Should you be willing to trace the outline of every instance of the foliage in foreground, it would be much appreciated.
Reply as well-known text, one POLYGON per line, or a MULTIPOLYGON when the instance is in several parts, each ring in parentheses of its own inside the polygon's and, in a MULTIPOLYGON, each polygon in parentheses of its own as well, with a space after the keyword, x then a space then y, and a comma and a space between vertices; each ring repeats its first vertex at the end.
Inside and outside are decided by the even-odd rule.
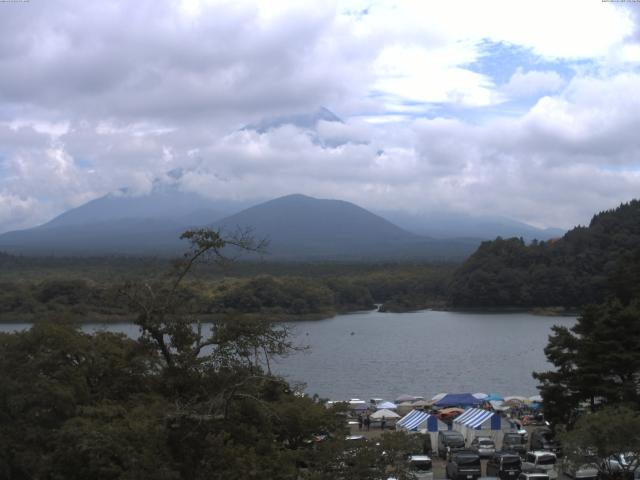
POLYGON ((365 445, 354 450, 344 441, 346 431, 343 411, 328 408, 316 399, 298 395, 290 385, 270 372, 270 358, 292 351, 286 329, 255 318, 220 317, 205 328, 183 311, 186 302, 180 284, 200 260, 224 261, 220 248, 229 243, 244 249, 259 249, 249 237, 223 239, 214 231, 202 230, 185 233, 193 247, 168 276, 128 283, 122 290, 142 332, 137 341, 118 334, 103 332, 88 335, 73 327, 48 322, 37 324, 27 331, 0 336, 0 478, 68 480, 92 478, 97 480, 153 478, 163 480, 235 479, 360 478, 385 478, 388 471, 402 472, 406 461, 406 440, 395 435, 386 436, 381 445, 365 445), (315 442, 322 435, 324 442, 315 442))
POLYGON ((545 415, 554 423, 571 425, 582 411, 593 411, 602 406, 626 405, 636 409, 640 407, 640 255, 635 255, 611 280, 611 296, 603 303, 585 307, 576 324, 571 328, 555 326, 545 351, 548 361, 555 366, 555 370, 534 373, 534 377, 540 381, 540 389, 544 399, 545 415))
POLYGON ((560 435, 568 460, 575 465, 590 464, 600 470, 601 478, 633 478, 633 472, 640 462, 640 337, 640 252, 637 252, 610 278, 611 295, 602 303, 586 307, 575 325, 570 328, 555 326, 545 351, 547 359, 555 366, 555 370, 534 373, 534 377, 539 380, 546 418, 551 421, 556 433, 560 435))
POLYGON ((634 478, 634 474, 640 464, 640 414, 637 410, 626 407, 608 407, 593 414, 585 415, 578 420, 571 430, 560 435, 568 460, 577 465, 589 464, 597 468, 602 478, 611 479, 625 479, 634 478), (624 462, 621 458, 620 454, 624 455, 624 462))

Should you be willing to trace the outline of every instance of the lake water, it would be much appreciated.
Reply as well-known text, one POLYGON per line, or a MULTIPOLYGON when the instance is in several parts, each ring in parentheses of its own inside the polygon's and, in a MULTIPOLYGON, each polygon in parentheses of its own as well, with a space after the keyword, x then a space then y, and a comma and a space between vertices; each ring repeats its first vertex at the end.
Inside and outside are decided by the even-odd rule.
MULTIPOLYGON (((340 315, 330 319, 287 323, 294 332, 297 345, 310 347, 308 351, 296 353, 275 363, 274 369, 292 382, 306 382, 308 394, 317 393, 324 398, 337 399, 382 397, 391 400, 404 393, 430 397, 441 392, 495 392, 504 395, 533 395, 538 393, 531 372, 549 369, 543 351, 554 324, 570 326, 576 322, 573 317, 544 317, 521 313, 472 313, 425 311, 397 314, 372 311, 340 315)), ((83 331, 93 331, 104 328, 137 337, 137 327, 129 324, 104 325, 84 324, 83 331)), ((0 324, 0 332, 28 328, 27 324, 0 324)))

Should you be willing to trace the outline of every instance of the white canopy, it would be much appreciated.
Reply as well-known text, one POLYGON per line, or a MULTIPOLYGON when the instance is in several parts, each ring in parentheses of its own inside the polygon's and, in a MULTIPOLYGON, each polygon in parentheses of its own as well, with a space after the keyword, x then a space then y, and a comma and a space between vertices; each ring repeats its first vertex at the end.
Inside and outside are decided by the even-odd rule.
POLYGON ((393 419, 400 418, 400 415, 390 410, 386 409, 381 409, 370 415, 371 420, 372 419, 382 419, 383 417, 386 419, 393 419))
POLYGON ((385 409, 392 410, 397 408, 397 405, 391 402, 385 401, 384 401, 377 404, 376 405, 376 409, 385 409))
POLYGON ((440 400, 446 396, 448 394, 446 393, 439 393, 432 397, 431 400, 432 402, 436 402, 440 400))

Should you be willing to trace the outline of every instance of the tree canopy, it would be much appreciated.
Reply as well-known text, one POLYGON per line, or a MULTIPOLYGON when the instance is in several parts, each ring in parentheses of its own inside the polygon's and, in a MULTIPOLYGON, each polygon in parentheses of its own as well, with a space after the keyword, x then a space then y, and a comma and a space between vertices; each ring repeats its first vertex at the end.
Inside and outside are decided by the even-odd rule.
POLYGON ((607 280, 619 268, 621 261, 632 253, 640 243, 640 200, 634 200, 613 210, 602 212, 594 216, 588 227, 577 226, 559 239, 542 242, 535 241, 528 245, 521 239, 515 238, 484 242, 478 249, 455 273, 450 286, 450 301, 454 307, 537 307, 558 306, 578 308, 590 303, 601 303, 607 296, 610 286, 607 280))

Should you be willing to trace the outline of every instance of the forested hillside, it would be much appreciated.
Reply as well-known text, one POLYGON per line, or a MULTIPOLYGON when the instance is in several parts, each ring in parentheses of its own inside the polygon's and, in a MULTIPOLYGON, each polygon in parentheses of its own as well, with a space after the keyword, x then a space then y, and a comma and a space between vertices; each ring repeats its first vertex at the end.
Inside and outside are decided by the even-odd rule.
POLYGON ((634 200, 613 210, 602 212, 594 216, 588 227, 579 226, 571 230, 560 239, 527 244, 521 239, 499 239, 489 242, 483 242, 479 249, 455 272, 450 288, 450 303, 455 307, 539 307, 554 306, 575 307, 602 301, 607 292, 607 280, 624 267, 626 259, 640 246, 640 201, 634 200))
MULTIPOLYGON (((446 299, 446 288, 455 264, 415 264, 271 263, 238 262, 225 272, 202 266, 182 287, 181 295, 191 314, 199 316, 258 314, 274 319, 324 318, 342 312, 372 309, 375 303, 384 303, 387 310, 401 311, 443 305, 446 299)), ((122 285, 128 281, 142 281, 156 277, 169 266, 169 261, 112 257, 96 258, 31 258, 0 255, 0 322, 38 322, 48 319, 76 322, 99 321, 130 321, 133 317, 121 295, 122 285)))

